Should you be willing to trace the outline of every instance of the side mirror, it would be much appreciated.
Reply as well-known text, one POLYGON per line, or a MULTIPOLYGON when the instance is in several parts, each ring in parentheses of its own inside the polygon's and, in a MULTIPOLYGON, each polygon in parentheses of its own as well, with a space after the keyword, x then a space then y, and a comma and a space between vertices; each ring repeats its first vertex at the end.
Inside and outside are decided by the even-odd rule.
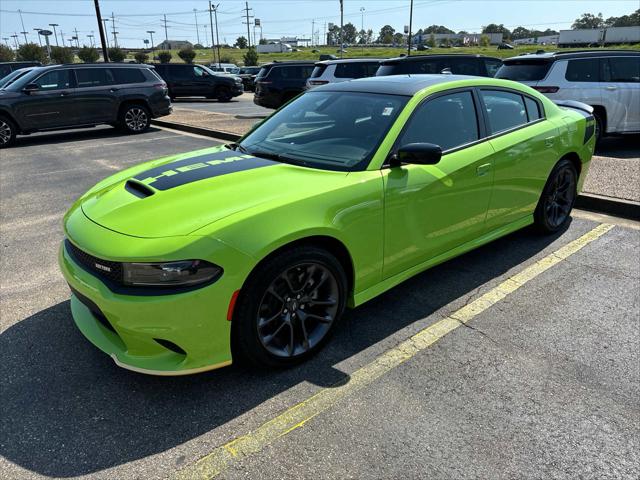
POLYGON ((35 83, 29 83, 24 86, 22 90, 24 91, 22 92, 28 93, 39 90, 39 85, 35 83))
POLYGON ((438 145, 427 143, 411 143, 401 146, 398 150, 392 157, 390 164, 393 167, 399 166, 405 163, 411 164, 432 165, 436 164, 440 161, 442 154, 442 148, 438 145))

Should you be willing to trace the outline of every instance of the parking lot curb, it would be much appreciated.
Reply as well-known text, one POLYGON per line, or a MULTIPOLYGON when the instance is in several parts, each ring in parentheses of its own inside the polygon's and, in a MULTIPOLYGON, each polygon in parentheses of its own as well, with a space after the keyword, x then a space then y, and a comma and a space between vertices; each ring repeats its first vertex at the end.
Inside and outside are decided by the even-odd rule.
POLYGON ((576 198, 575 207, 577 208, 610 215, 621 217, 633 220, 640 220, 640 202, 633 201, 603 196, 590 193, 582 193, 576 198))
POLYGON ((176 123, 158 119, 153 119, 151 124, 172 129, 219 139, 231 141, 236 141, 243 136, 229 132, 190 125, 176 123))

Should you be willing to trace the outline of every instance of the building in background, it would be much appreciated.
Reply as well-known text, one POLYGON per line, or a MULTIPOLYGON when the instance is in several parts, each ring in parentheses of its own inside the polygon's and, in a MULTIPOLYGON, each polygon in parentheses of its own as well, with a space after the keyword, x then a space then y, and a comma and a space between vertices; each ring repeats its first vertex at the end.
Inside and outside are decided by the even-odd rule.
POLYGON ((193 44, 191 42, 182 40, 166 40, 155 46, 156 49, 161 50, 179 50, 185 48, 193 48, 193 44))

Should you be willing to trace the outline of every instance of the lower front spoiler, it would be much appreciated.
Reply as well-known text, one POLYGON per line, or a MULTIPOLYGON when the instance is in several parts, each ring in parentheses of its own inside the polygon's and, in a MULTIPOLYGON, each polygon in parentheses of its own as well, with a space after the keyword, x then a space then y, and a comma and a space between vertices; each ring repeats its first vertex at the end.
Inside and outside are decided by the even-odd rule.
POLYGON ((226 361, 213 365, 196 368, 185 370, 176 370, 172 371, 168 370, 154 370, 137 367, 121 362, 113 352, 110 356, 116 365, 122 368, 139 373, 144 374, 160 376, 173 376, 190 375, 207 371, 209 371, 225 367, 231 365, 232 361, 226 361))

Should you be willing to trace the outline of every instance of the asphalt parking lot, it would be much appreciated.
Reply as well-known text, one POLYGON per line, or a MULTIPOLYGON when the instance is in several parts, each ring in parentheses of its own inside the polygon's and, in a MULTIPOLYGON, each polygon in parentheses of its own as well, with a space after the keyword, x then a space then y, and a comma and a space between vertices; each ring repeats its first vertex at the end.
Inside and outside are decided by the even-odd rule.
POLYGON ((175 109, 185 108, 195 110, 201 110, 211 112, 222 113, 260 118, 270 115, 274 110, 258 106, 253 103, 253 92, 246 92, 241 95, 232 99, 230 102, 221 102, 204 98, 192 97, 176 98, 173 103, 175 109))
POLYGON ((56 266, 57 247, 62 239, 61 216, 76 198, 101 178, 139 162, 215 144, 214 140, 156 128, 141 136, 123 136, 107 127, 84 131, 41 134, 19 139, 15 148, 0 151, 0 351, 4 357, 0 365, 0 479, 88 477, 98 479, 218 478, 429 478, 434 479, 499 478, 639 478, 640 472, 640 232, 636 223, 576 211, 569 228, 557 236, 541 237, 525 229, 420 275, 347 314, 328 347, 310 361, 292 370, 248 371, 235 366, 190 377, 158 378, 120 369, 78 333, 69 314, 69 291, 56 266))

